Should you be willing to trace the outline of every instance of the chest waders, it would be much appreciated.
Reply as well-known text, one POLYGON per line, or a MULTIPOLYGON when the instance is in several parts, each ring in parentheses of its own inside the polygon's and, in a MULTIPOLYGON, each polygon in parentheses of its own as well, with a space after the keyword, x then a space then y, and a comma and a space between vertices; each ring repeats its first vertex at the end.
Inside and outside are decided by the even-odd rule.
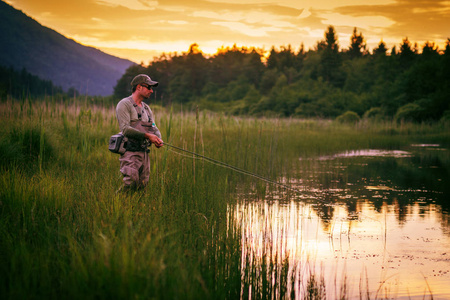
MULTIPOLYGON (((146 186, 149 180, 150 170, 149 151, 148 147, 152 144, 147 139, 141 140, 128 138, 125 147, 127 151, 119 157, 120 165, 120 172, 124 175, 123 179, 124 189, 135 188, 142 188, 146 186)), ((148 121, 143 121, 141 107, 140 107, 132 101, 132 103, 135 108, 138 115, 138 120, 130 122, 130 126, 144 133, 150 133, 160 137, 159 131, 153 121, 151 112, 147 106, 143 106, 148 117, 148 121)))

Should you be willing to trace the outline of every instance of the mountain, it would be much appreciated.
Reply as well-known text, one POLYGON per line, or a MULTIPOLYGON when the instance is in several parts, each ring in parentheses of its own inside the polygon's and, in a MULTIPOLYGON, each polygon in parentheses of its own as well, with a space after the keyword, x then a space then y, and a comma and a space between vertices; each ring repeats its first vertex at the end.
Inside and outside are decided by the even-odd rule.
POLYGON ((107 96, 113 94, 113 88, 124 73, 126 69, 134 63, 128 60, 109 55, 95 48, 84 46, 68 38, 49 28, 43 26, 23 13, 4 2, 0 0, 0 65, 13 68, 20 71, 24 68, 29 72, 43 79, 50 80, 57 86, 61 86, 66 91, 72 87, 76 89, 82 94, 107 96))

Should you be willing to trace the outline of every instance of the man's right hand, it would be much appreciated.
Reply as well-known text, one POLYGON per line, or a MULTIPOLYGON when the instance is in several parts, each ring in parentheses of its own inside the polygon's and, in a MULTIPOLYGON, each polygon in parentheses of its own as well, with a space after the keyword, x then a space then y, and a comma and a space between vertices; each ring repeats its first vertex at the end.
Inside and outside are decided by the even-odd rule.
POLYGON ((147 133, 145 133, 145 137, 153 144, 158 148, 162 147, 164 143, 162 139, 161 139, 157 136, 153 134, 147 133))

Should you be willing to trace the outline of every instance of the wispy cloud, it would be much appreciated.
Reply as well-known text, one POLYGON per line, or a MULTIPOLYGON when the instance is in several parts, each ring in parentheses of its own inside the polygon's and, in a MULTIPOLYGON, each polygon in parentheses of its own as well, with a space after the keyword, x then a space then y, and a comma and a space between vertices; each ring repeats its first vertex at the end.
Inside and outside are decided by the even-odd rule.
POLYGON ((350 17, 354 16, 358 17, 367 16, 383 16, 393 21, 393 23, 387 27, 383 34, 387 36, 395 36, 399 38, 408 36, 413 40, 438 39, 445 40, 450 34, 447 28, 450 28, 450 1, 444 0, 399 0, 394 3, 383 5, 360 5, 341 7, 335 11, 350 17))
POLYGON ((239 22, 212 22, 213 25, 216 25, 223 26, 233 31, 238 32, 242 34, 254 37, 263 37, 268 36, 268 32, 281 31, 281 29, 280 28, 272 27, 260 27, 250 26, 246 24, 239 22))
POLYGON ((115 7, 122 6, 128 7, 129 9, 136 10, 148 10, 146 9, 154 10, 158 4, 158 1, 135 0, 124 0, 126 1, 120 0, 95 0, 96 3, 100 5, 115 7))
POLYGON ((385 28, 394 25, 395 23, 394 21, 386 17, 382 16, 353 16, 345 15, 337 13, 332 13, 330 14, 323 14, 322 16, 324 19, 324 23, 329 24, 333 24, 333 26, 343 26, 354 27, 357 23, 359 28, 365 29, 378 28, 385 28))

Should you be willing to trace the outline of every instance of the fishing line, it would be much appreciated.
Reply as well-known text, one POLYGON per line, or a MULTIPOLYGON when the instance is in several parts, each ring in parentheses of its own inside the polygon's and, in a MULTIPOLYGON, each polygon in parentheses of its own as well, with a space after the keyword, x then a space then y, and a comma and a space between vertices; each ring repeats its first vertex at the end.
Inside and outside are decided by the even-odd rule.
POLYGON ((205 156, 182 148, 165 143, 163 144, 165 145, 181 151, 191 154, 220 166, 231 169, 237 172, 257 178, 266 182, 271 183, 292 191, 300 193, 302 192, 299 190, 278 182, 273 180, 251 172, 228 164, 211 158, 205 156))
MULTIPOLYGON (((193 157, 182 155, 191 158, 200 158, 216 165, 231 169, 242 174, 248 175, 269 183, 276 185, 299 194, 304 194, 305 192, 287 185, 249 171, 245 170, 223 162, 191 151, 175 146, 170 144, 164 143, 164 145, 195 156, 193 157)), ((316 200, 326 205, 337 207, 340 205, 323 200, 317 197, 316 200)), ((369 216, 367 216, 361 213, 357 214, 362 215, 368 218, 379 222, 379 221, 369 216)), ((173 151, 174 152, 181 155, 179 152, 173 151)))

